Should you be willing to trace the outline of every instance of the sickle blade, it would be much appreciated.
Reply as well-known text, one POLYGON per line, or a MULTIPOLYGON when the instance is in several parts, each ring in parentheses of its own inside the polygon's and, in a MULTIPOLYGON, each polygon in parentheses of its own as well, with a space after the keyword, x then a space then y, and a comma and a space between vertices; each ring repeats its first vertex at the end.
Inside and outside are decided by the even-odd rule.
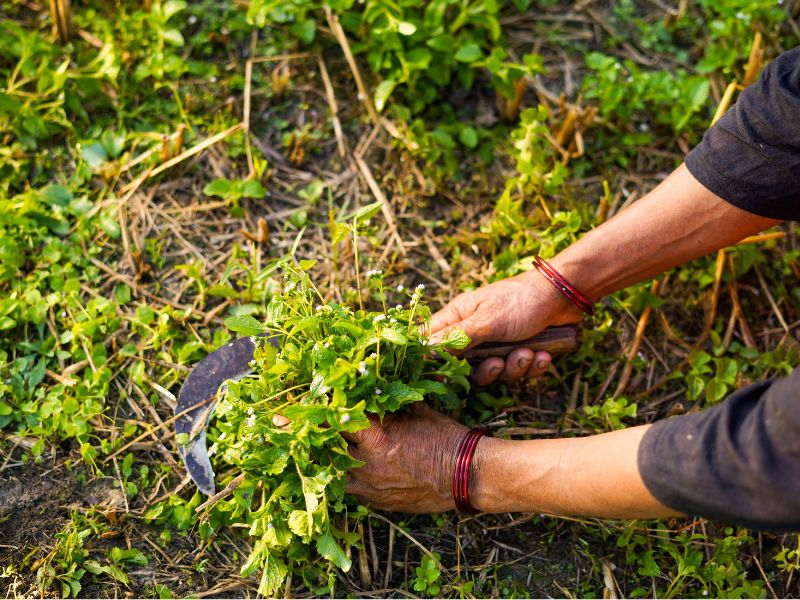
MULTIPOLYGON (((190 437, 187 444, 178 444, 178 449, 190 477, 202 493, 210 496, 215 493, 214 474, 206 445, 206 430, 218 399, 218 393, 227 380, 237 381, 253 371, 249 363, 253 360, 255 347, 254 338, 247 337, 238 339, 216 350, 204 358, 190 373, 180 391, 175 412, 182 415, 176 420, 175 427, 176 434, 185 434, 190 437)), ((277 341, 271 337, 268 341, 277 347, 277 341)))

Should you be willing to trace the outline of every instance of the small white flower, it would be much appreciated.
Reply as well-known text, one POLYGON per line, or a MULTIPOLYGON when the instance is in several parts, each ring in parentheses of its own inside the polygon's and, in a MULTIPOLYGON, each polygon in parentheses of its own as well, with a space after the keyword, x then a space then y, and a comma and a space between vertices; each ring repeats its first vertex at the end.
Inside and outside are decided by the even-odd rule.
POLYGON ((253 427, 255 426, 255 421, 254 417, 252 417, 247 420, 247 425, 252 428, 253 427))
POLYGON ((405 289, 403 285, 401 284, 397 286, 396 290, 399 292, 403 292, 405 289))
POLYGON ((401 304, 397 304, 395 307, 396 310, 401 310, 403 309, 403 305, 401 304))
POLYGON ((394 317, 390 319, 390 323, 394 323, 393 324, 398 322, 398 320, 394 317))
POLYGON ((366 367, 366 365, 365 361, 360 361, 359 365, 359 369, 362 369, 366 367))
POLYGON ((375 395, 380 395, 382 394, 382 390, 380 388, 376 388, 375 391, 375 395))
POLYGON ((274 526, 271 522, 267 524, 267 529, 271 531, 272 530, 274 529, 274 526))
POLYGON ((417 292, 415 292, 412 296, 412 301, 415 302, 419 300, 420 296, 421 295, 417 292))
POLYGON ((419 284, 415 289, 416 292, 421 293, 425 290, 425 288, 424 284, 419 284))
POLYGON ((378 357, 377 356, 376 352, 372 352, 369 357, 374 359, 378 357))
POLYGON ((368 375, 368 370, 365 368, 360 368, 359 371, 362 376, 364 376, 368 375))
POLYGON ((252 416, 254 413, 254 409, 251 407, 250 407, 247 412, 248 416, 252 416))
POLYGON ((324 345, 325 348, 330 348, 330 342, 325 342, 324 345))
POLYGON ((702 596, 707 597, 709 594, 708 590, 703 590, 702 595, 702 596))
POLYGON ((319 304, 315 306, 315 310, 318 312, 319 312, 323 310, 323 306, 319 304))
POLYGON ((380 314, 375 317, 374 316, 373 322, 377 323, 378 322, 385 320, 387 318, 386 315, 382 314, 380 314))
POLYGON ((190 25, 194 25, 197 21, 198 20, 196 16, 194 15, 190 15, 187 20, 190 25))
POLYGON ((345 424, 349 422, 350 420, 350 415, 346 413, 341 416, 340 421, 343 424, 345 424))
POLYGON ((67 316, 67 312, 62 310, 61 315, 62 318, 66 318, 67 316))
POLYGON ((261 444, 263 443, 263 437, 261 436, 260 435, 257 439, 258 443, 261 444))

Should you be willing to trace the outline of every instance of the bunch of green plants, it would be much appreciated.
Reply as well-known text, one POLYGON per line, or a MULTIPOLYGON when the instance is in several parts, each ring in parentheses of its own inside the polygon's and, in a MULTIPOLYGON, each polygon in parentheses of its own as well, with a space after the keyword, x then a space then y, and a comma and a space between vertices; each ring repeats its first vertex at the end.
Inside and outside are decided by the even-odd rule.
MULTIPOLYGON (((786 19, 786 8, 782 6, 783 2, 774 2, 770 0, 729 0, 725 2, 716 2, 712 0, 699 0, 696 5, 697 12, 688 11, 682 19, 677 20, 673 27, 676 36, 694 40, 701 39, 701 31, 706 30, 706 38, 702 45, 703 55, 696 65, 696 71, 701 74, 708 74, 720 70, 729 74, 746 60, 750 52, 754 31, 759 30, 771 37, 782 21, 786 19)), ((797 42, 788 36, 783 42, 789 49, 797 42)))
POLYGON ((560 159, 555 148, 548 139, 550 132, 549 122, 550 114, 544 106, 522 110, 519 124, 511 133, 507 151, 516 168, 516 175, 506 180, 504 188, 495 205, 491 218, 482 226, 479 234, 469 243, 479 243, 494 260, 495 271, 491 280, 499 280, 532 268, 531 255, 539 253, 546 257, 552 256, 577 239, 579 232, 585 229, 587 205, 567 210, 555 210, 556 206, 564 206, 558 199, 567 195, 566 183, 571 171, 560 159))
POLYGON ((420 331, 431 315, 423 299, 423 285, 408 291, 399 286, 390 294, 380 271, 368 271, 364 291, 379 310, 351 307, 324 301, 307 272, 315 262, 307 260, 298 263, 282 262, 285 289, 268 303, 264 324, 249 316, 229 317, 227 327, 243 335, 265 334, 278 340, 278 348, 259 336, 254 361, 255 375, 227 385, 227 391, 216 410, 216 422, 212 437, 219 460, 240 470, 244 475, 231 503, 218 509, 229 519, 245 520, 255 541, 251 555, 241 570, 245 575, 261 569, 260 593, 274 595, 290 571, 314 590, 327 575, 327 590, 332 593, 336 568, 350 569, 349 548, 360 542, 352 524, 367 512, 345 497, 345 472, 361 464, 350 456, 344 435, 370 427, 369 414, 382 418, 412 403, 430 400, 440 406, 453 408, 458 402, 457 391, 467 391, 469 364, 447 352, 465 348, 470 339, 461 331, 454 331, 439 344, 431 345, 420 331), (276 425, 275 414, 290 419, 287 425, 276 425))
MULTIPOLYGON (((316 38, 317 24, 326 22, 322 8, 326 5, 339 16, 343 27, 353 38, 352 47, 355 54, 363 55, 371 69, 380 79, 374 93, 376 109, 381 112, 392 95, 396 95, 415 113, 440 100, 441 90, 455 84, 463 88, 471 88, 479 69, 486 69, 495 88, 510 99, 515 93, 513 83, 527 73, 541 72, 541 58, 536 55, 527 55, 521 64, 510 60, 506 50, 500 20, 502 10, 512 3, 495 0, 435 0, 429 3, 418 0, 393 3, 370 0, 357 3, 352 0, 339 0, 327 2, 296 0, 281 2, 274 0, 254 0, 248 4, 248 19, 256 26, 263 27, 269 24, 282 24, 303 44, 311 44, 316 38)), ((528 3, 516 2, 518 8, 523 9, 528 3)))
MULTIPOLYGON (((284 2, 273 0, 254 0, 248 4, 248 21, 256 27, 281 26, 301 47, 337 45, 333 38, 317 36, 320 25, 327 28, 326 7, 339 19, 354 54, 366 65, 374 76, 369 83, 376 111, 388 113, 404 133, 407 149, 423 159, 435 178, 458 173, 461 153, 478 150, 481 163, 492 162, 494 144, 505 134, 505 127, 476 126, 473 107, 464 107, 462 101, 441 102, 455 91, 470 90, 479 78, 500 97, 517 106, 523 77, 544 73, 543 58, 533 52, 517 58, 510 56, 501 24, 502 14, 527 8, 529 2, 501 0, 408 0, 400 3, 344 0, 329 1, 295 0, 284 2)), ((288 36, 273 36, 285 40, 288 36)), ((516 117, 516 107, 510 118, 516 117)))

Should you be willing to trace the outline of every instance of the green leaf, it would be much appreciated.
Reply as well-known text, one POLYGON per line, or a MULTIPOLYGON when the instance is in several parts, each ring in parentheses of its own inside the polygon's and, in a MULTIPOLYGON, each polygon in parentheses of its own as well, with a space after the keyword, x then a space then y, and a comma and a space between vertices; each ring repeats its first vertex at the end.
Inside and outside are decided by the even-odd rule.
POLYGON ((102 145, 107 151, 110 156, 116 158, 121 154, 124 148, 125 137, 115 134, 110 129, 103 132, 100 140, 102 145))
POLYGON ((115 547, 110 551, 109 558, 115 563, 125 562, 135 564, 139 566, 146 566, 149 562, 146 556, 137 548, 125 549, 119 547, 115 547))
POLYGON ((73 200, 73 195, 67 187, 60 185, 49 185, 42 189, 39 193, 40 200, 49 205, 67 206, 73 200))
POLYGON ((305 539, 309 539, 312 533, 311 524, 308 517, 308 513, 303 510, 294 510, 289 514, 288 521, 289 527, 291 531, 305 539))
POLYGON ((251 198, 263 198, 266 193, 266 191, 258 181, 251 179, 240 183, 239 190, 240 197, 251 198))
POLYGON ((397 83, 394 79, 386 79, 377 86, 374 93, 374 101, 375 107, 378 112, 382 112, 397 83))
POLYGON ((441 128, 437 127, 430 133, 432 139, 439 145, 445 148, 453 149, 457 146, 452 136, 441 128))
POLYGON ((167 0, 162 6, 162 12, 164 16, 164 19, 168 21, 170 18, 179 12, 185 10, 187 5, 185 1, 181 0, 167 0))
POLYGON ((317 262, 317 260, 309 259, 305 259, 300 261, 299 261, 298 265, 300 269, 304 270, 302 271, 307 271, 311 269, 317 262))
POLYGON ((455 60, 466 63, 473 63, 481 59, 483 55, 480 47, 476 44, 468 44, 461 47, 456 53, 455 60))
POLYGON ((387 341, 397 345, 403 346, 408 343, 408 338, 402 333, 390 327, 384 327, 380 332, 380 338, 387 341))
POLYGON ((406 36, 410 36, 414 34, 417 30, 417 26, 410 22, 405 21, 401 21, 397 23, 398 28, 398 32, 402 35, 406 36))
POLYGON ((349 571, 352 563, 347 557, 328 531, 321 535, 317 540, 317 549, 320 555, 336 564, 341 570, 345 572, 349 571))
POLYGON ((216 179, 216 180, 206 185, 203 190, 203 193, 209 196, 215 196, 223 198, 227 198, 232 195, 234 188, 233 182, 227 179, 216 179))
POLYGON ((250 315, 239 315, 235 316, 229 317, 224 321, 227 328, 243 336, 254 336, 264 331, 265 329, 264 325, 250 315))
POLYGON ((229 284, 216 284, 207 289, 207 295, 218 297, 230 298, 234 299, 239 297, 239 293, 229 284))
POLYGON ((108 154, 104 146, 100 142, 95 142, 83 147, 81 153, 83 158, 89 165, 92 169, 96 169, 106 162, 108 154))
POLYGON ((97 561, 89 559, 85 561, 82 565, 83 568, 90 573, 95 575, 107 572, 107 569, 101 565, 97 561))
POLYGON ((461 129, 459 133, 459 140, 462 144, 468 148, 472 149, 477 147, 479 140, 477 131, 473 127, 467 126, 461 129))
POLYGON ((447 386, 442 382, 431 380, 419 380, 414 383, 414 388, 424 394, 434 394, 432 395, 446 394, 448 390, 447 386))
POLYGON ((430 47, 440 52, 451 52, 455 46, 455 38, 449 34, 443 34, 427 40, 426 44, 430 47))
POLYGON ((322 373, 316 373, 310 387, 309 391, 311 399, 318 398, 326 393, 331 389, 324 383, 326 376, 322 373))
POLYGON ((357 211, 354 218, 357 222, 364 222, 370 219, 381 210, 382 205, 382 201, 377 201, 368 205, 364 206, 357 211))
POLYGON ((398 380, 390 382, 384 391, 386 398, 383 403, 386 410, 394 411, 407 404, 423 400, 423 394, 418 390, 398 380))
POLYGON ((466 348, 471 342, 471 340, 464 330, 458 328, 454 328, 445 334, 439 345, 450 350, 460 350, 466 348))
POLYGON ((289 29, 290 33, 301 40, 306 45, 310 44, 314 41, 316 30, 316 23, 311 19, 301 19, 291 25, 289 29))
POLYGON ((284 562, 273 555, 267 554, 264 569, 259 584, 258 592, 263 596, 270 598, 275 596, 277 591, 281 588, 287 573, 287 568, 284 562))

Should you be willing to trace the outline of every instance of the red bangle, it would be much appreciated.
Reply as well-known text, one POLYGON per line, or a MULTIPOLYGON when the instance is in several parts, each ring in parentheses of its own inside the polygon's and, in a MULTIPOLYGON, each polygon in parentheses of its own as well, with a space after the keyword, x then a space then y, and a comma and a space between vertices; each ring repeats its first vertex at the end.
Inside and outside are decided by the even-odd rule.
POLYGON ((474 452, 480 439, 485 435, 490 435, 489 431, 484 428, 474 428, 469 430, 460 443, 456 457, 455 468, 453 482, 453 492, 456 508, 463 512, 474 514, 478 512, 472 505, 469 498, 469 479, 474 452))
POLYGON ((595 310, 593 303, 567 280, 544 260, 539 255, 534 258, 534 265, 538 271, 560 291, 563 295, 577 306, 581 310, 585 313, 590 316, 594 314, 595 310))

